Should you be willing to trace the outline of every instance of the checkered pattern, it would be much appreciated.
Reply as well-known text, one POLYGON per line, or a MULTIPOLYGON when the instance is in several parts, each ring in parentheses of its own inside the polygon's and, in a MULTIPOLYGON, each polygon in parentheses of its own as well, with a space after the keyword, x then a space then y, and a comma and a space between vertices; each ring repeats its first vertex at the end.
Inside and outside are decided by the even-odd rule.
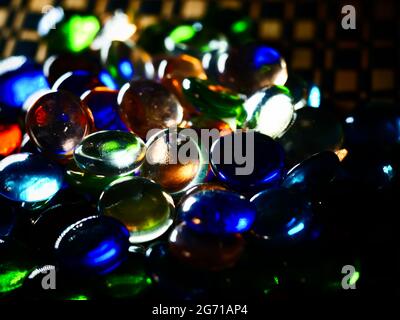
MULTIPOLYGON (((322 88, 323 97, 327 99, 333 98, 337 106, 346 113, 364 101, 379 98, 395 101, 400 101, 400 81, 399 77, 400 63, 400 53, 397 44, 400 38, 399 18, 400 2, 396 0, 380 0, 373 3, 359 0, 334 1, 318 0, 291 0, 287 1, 269 0, 242 1, 238 0, 219 0, 218 5, 233 8, 247 12, 257 22, 259 38, 278 48, 287 59, 290 70, 312 80, 322 88), (356 30, 342 30, 341 25, 341 7, 347 4, 355 6, 357 14, 356 30)), ((207 11, 211 0, 0 0, 0 57, 22 54, 30 56, 41 62, 45 59, 47 52, 46 45, 40 41, 35 29, 46 5, 61 6, 66 10, 72 10, 85 13, 90 12, 103 17, 117 9, 121 9, 129 13, 137 12, 137 24, 142 27, 156 22, 161 18, 176 20, 201 18, 207 11)))

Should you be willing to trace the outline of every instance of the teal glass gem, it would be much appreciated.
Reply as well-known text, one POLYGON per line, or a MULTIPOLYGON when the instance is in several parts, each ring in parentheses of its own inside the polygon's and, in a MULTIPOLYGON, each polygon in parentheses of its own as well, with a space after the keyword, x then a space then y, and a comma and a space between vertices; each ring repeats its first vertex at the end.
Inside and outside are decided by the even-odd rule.
POLYGON ((133 172, 141 165, 144 160, 146 149, 144 142, 139 137, 129 132, 111 131, 102 131, 96 132, 86 137, 76 148, 74 152, 74 158, 77 165, 83 170, 90 173, 98 175, 111 176, 128 174, 133 172))
POLYGON ((56 165, 50 162, 45 158, 40 155, 35 155, 28 153, 22 153, 9 156, 0 161, 0 194, 10 200, 24 202, 37 202, 46 200, 54 196, 60 189, 62 185, 63 177, 61 169, 56 165))
POLYGON ((238 126, 242 126, 247 116, 244 106, 244 101, 242 96, 224 87, 206 80, 202 80, 197 78, 188 78, 183 81, 183 91, 187 100, 201 112, 211 118, 220 120, 232 118, 236 119, 236 123, 238 126))
POLYGON ((294 107, 292 103, 292 97, 288 89, 283 86, 274 86, 258 91, 248 98, 244 104, 245 109, 247 113, 246 126, 251 129, 258 131, 273 138, 281 136, 290 125, 294 117, 294 107))

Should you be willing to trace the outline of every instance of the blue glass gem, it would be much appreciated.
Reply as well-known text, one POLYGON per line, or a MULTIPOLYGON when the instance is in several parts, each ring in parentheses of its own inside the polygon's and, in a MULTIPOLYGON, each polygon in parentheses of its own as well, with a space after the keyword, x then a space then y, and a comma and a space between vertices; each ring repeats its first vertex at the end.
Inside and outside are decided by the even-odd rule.
POLYGON ((61 76, 53 85, 52 90, 65 90, 70 92, 74 94, 79 97, 85 92, 99 86, 111 86, 111 90, 116 88, 113 83, 110 83, 112 77, 108 77, 104 70, 97 75, 93 74, 88 71, 78 70, 74 71, 68 72, 61 76))
POLYGON ((177 212, 178 218, 184 220, 189 227, 197 231, 215 234, 219 234, 243 232, 249 230, 255 218, 256 212, 254 207, 245 197, 233 192, 221 190, 215 190, 211 191, 203 191, 197 192, 186 198, 180 205, 177 212))
POLYGON ((62 186, 63 174, 59 167, 40 155, 35 155, 28 153, 22 153, 9 156, 0 161, 0 194, 11 200, 25 202, 37 202, 47 200, 56 194, 62 186))
POLYGON ((330 151, 325 151, 320 153, 319 153, 312 156, 294 167, 289 171, 282 184, 283 187, 289 188, 310 194, 314 194, 317 192, 327 184, 335 177, 340 165, 339 159, 335 153, 330 151))
POLYGON ((270 241, 279 244, 287 243, 297 239, 306 231, 309 225, 312 213, 310 203, 297 194, 286 188, 273 188, 261 192, 252 197, 250 201, 255 205, 257 212, 256 218, 251 230, 252 233, 258 238, 270 241))
POLYGON ((235 91, 250 95, 259 90, 274 85, 284 85, 288 77, 287 66, 285 61, 278 51, 273 48, 257 43, 252 43, 236 47, 230 48, 228 52, 220 55, 217 61, 217 67, 219 74, 218 80, 221 84, 230 88, 235 91))
POLYGON ((125 226, 117 220, 113 218, 105 216, 90 216, 79 221, 73 224, 64 230, 56 241, 55 246, 56 254, 61 266, 68 270, 83 273, 107 274, 119 266, 127 257, 129 245, 129 233, 125 226))
POLYGON ((27 98, 37 91, 49 89, 47 82, 41 67, 28 60, 25 56, 14 56, 0 61, 0 92, 2 93, 0 96, 0 105, 3 104, 7 107, 12 108, 21 108, 27 98))
POLYGON ((220 137, 212 146, 211 151, 211 166, 214 173, 221 181, 230 187, 237 190, 258 190, 279 183, 284 173, 284 152, 281 145, 268 136, 251 130, 245 132, 237 131, 234 133, 220 137))
POLYGON ((96 88, 86 91, 81 97, 82 102, 86 104, 92 112, 95 124, 96 129, 101 130, 114 130, 129 131, 121 119, 118 112, 118 104, 117 99, 118 95, 118 91, 105 87, 96 87, 96 88))

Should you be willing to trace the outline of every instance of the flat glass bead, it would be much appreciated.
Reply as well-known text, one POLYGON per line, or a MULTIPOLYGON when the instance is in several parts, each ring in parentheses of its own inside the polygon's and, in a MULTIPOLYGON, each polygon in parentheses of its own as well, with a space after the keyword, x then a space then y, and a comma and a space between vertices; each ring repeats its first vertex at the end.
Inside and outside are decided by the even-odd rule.
POLYGON ((64 91, 62 92, 50 92, 40 97, 29 109, 26 116, 26 129, 32 142, 43 152, 62 158, 68 158, 72 157, 73 151, 76 146, 85 136, 89 134, 93 127, 93 118, 89 109, 70 93, 64 91))
POLYGON ((257 212, 255 221, 250 232, 258 238, 278 245, 282 244, 290 243, 302 236, 308 228, 310 223, 312 213, 310 204, 299 195, 285 188, 272 188, 261 192, 252 197, 250 201, 255 205, 257 212))
POLYGON ((125 85, 120 91, 118 98, 120 115, 126 126, 144 140, 150 129, 162 129, 179 125, 183 118, 183 109, 177 98, 163 86, 153 81, 145 80, 137 80, 125 85))
POLYGON ((114 131, 99 131, 86 136, 76 147, 74 151, 74 159, 79 168, 85 171, 96 175, 111 176, 128 174, 133 172, 143 163, 145 155, 146 149, 144 142, 132 132, 114 131))
POLYGON ((234 192, 219 190, 207 190, 194 193, 183 201, 177 209, 177 215, 178 219, 185 221, 187 226, 198 232, 216 234, 224 234, 242 232, 249 230, 255 218, 256 212, 254 206, 244 197, 234 192))
POLYGON ((308 194, 313 194, 317 192, 332 180, 338 172, 340 164, 339 159, 335 153, 330 151, 325 151, 314 155, 292 168, 287 174, 282 183, 283 187, 307 193, 308 194))
POLYGON ((23 104, 28 97, 37 91, 49 89, 46 79, 40 66, 34 63, 34 62, 23 56, 13 56, 0 61, 0 92, 2 93, 0 96, 0 104, 7 108, 15 109, 19 110, 23 105, 23 104))
MULTIPOLYGON (((67 91, 74 94, 76 97, 80 97, 83 93, 96 87, 101 87, 109 85, 107 82, 102 81, 101 76, 93 74, 87 71, 79 70, 74 71, 70 71, 64 74, 58 78, 52 87, 52 90, 57 91, 67 91)), ((115 90, 115 87, 111 88, 115 90)))
POLYGON ((204 269, 216 271, 228 268, 234 266, 236 262, 240 257, 244 248, 244 238, 238 233, 221 236, 199 233, 193 230, 183 222, 176 227, 171 233, 169 237, 169 249, 174 256, 183 262, 200 269, 204 269))
POLYGON ((57 165, 51 163, 43 157, 39 155, 35 155, 27 153, 21 153, 8 156, 0 161, 0 194, 11 200, 23 202, 37 202, 47 200, 56 194, 62 186, 63 177, 63 173, 57 165))
POLYGON ((234 92, 229 89, 212 82, 195 78, 188 78, 182 81, 183 87, 183 92, 187 100, 200 112, 211 118, 222 120, 228 118, 235 118, 238 126, 242 125, 246 118, 246 112, 243 105, 244 101, 242 96, 234 92))
POLYGON ((154 239, 162 235, 172 225, 174 217, 174 206, 172 198, 164 191, 161 186, 150 180, 140 177, 126 177, 115 181, 108 186, 101 195, 98 204, 98 209, 100 213, 117 219, 124 223, 130 233, 130 242, 135 243, 146 242, 154 239))
POLYGON ((208 165, 204 160, 204 156, 201 151, 199 145, 191 138, 179 132, 175 132, 166 129, 154 135, 146 144, 147 148, 145 161, 140 169, 140 175, 149 179, 153 180, 158 183, 168 192, 175 196, 181 195, 196 184, 203 182, 206 177, 208 170, 208 165), (178 159, 180 154, 186 152, 190 150, 189 156, 184 159, 178 159))
POLYGON ((285 61, 277 50, 268 46, 257 44, 249 44, 235 48, 231 48, 226 54, 219 56, 220 72, 219 81, 224 85, 236 91, 249 95, 263 88, 273 85, 284 85, 288 77, 287 67, 285 61))
POLYGON ((118 95, 118 91, 105 87, 97 87, 89 91, 86 91, 81 97, 82 102, 89 107, 93 115, 95 128, 98 130, 117 130, 128 131, 125 125, 122 121, 119 115, 118 110, 118 104, 117 99, 118 95))
POLYGON ((174 26, 171 22, 164 19, 160 21, 156 24, 152 24, 143 28, 140 33, 137 42, 138 46, 139 46, 145 50, 154 57, 156 55, 165 53, 164 40, 168 35, 174 27, 174 26))
POLYGON ((22 141, 22 132, 18 124, 0 124, 0 159, 18 151, 21 145, 22 141))
POLYGON ((113 41, 108 45, 104 45, 101 51, 101 56, 102 62, 115 81, 116 81, 119 87, 130 81, 137 79, 152 79, 154 76, 154 67, 151 61, 150 55, 142 49, 136 46, 130 41, 113 41))
POLYGON ((294 117, 294 107, 292 103, 293 99, 288 89, 283 86, 274 86, 258 91, 248 98, 244 104, 247 115, 246 123, 246 127, 260 132, 273 138, 281 136, 289 126, 291 124, 294 117))
POLYGON ((211 166, 212 170, 219 180, 230 187, 236 190, 248 191, 261 189, 278 184, 281 180, 284 173, 284 163, 285 157, 284 152, 280 144, 268 136, 257 132, 238 132, 220 137, 211 147, 211 166), (244 166, 244 164, 239 165, 232 155, 245 154, 246 146, 245 147, 246 139, 248 144, 247 164, 247 168, 240 173, 244 166), (225 153, 225 150, 231 150, 230 153, 225 153), (254 144, 252 150, 250 144, 254 144))
POLYGON ((296 165, 314 154, 324 151, 337 151, 341 149, 344 138, 343 128, 340 122, 336 119, 334 115, 320 108, 302 108, 296 112, 296 118, 292 125, 283 135, 279 140, 286 152, 287 160, 290 165, 296 165))
POLYGON ((47 41, 50 52, 62 52, 79 53, 90 47, 101 27, 99 19, 93 15, 84 15, 74 14, 65 17, 63 20, 58 23, 56 28, 52 29, 47 37, 47 41))
POLYGON ((127 258, 129 243, 129 233, 125 226, 116 219, 106 216, 92 216, 83 219, 69 226, 61 233, 54 246, 56 255, 61 267, 67 270, 82 274, 90 273, 99 274, 107 274, 119 266, 127 258))

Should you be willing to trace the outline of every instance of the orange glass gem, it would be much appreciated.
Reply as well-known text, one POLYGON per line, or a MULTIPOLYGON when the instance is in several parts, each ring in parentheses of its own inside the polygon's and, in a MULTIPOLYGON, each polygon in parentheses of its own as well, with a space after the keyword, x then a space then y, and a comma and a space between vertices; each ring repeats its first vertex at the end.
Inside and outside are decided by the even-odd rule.
POLYGON ((22 133, 20 127, 16 124, 0 124, 0 157, 5 157, 11 154, 19 149, 21 145, 22 139, 22 133))

